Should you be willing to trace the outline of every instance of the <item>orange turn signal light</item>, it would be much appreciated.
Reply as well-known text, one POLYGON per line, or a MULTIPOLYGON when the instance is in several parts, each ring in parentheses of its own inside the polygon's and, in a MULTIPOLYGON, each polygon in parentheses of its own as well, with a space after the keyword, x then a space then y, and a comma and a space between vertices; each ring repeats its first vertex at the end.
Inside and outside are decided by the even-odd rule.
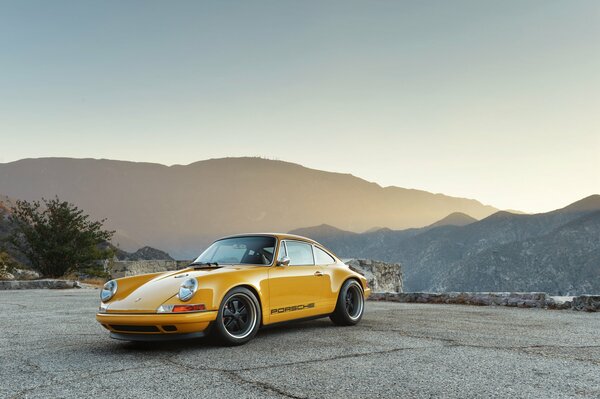
POLYGON ((188 305, 174 305, 172 311, 173 313, 178 312, 189 312, 202 311, 206 310, 206 308, 204 304, 192 304, 188 305))

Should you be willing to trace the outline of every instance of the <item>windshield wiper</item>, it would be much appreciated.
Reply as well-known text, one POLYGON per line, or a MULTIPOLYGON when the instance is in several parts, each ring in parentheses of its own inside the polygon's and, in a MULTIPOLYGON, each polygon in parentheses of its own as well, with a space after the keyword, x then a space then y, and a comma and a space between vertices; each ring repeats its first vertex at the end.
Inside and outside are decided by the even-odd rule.
POLYGON ((204 267, 219 267, 219 264, 216 262, 210 263, 212 262, 194 262, 190 264, 189 263, 188 267, 193 267, 194 269, 204 267))

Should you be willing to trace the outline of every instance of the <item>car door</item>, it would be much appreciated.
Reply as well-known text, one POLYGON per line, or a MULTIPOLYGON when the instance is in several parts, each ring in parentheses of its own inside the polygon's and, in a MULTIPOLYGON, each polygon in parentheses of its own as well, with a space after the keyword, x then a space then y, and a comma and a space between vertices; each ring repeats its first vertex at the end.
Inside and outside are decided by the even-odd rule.
POLYGON ((325 306, 323 302, 323 293, 325 292, 326 284, 321 267, 315 264, 312 245, 306 242, 294 240, 285 240, 280 243, 278 255, 278 262, 286 256, 291 262, 286 266, 276 264, 269 269, 269 284, 270 300, 269 319, 271 323, 312 316, 322 314, 325 306))
POLYGON ((337 303, 338 293, 339 287, 334 287, 332 283, 334 280, 333 275, 336 264, 334 257, 325 250, 316 245, 313 245, 315 264, 319 267, 322 272, 322 277, 324 286, 321 298, 323 306, 324 313, 329 313, 333 312, 337 303))

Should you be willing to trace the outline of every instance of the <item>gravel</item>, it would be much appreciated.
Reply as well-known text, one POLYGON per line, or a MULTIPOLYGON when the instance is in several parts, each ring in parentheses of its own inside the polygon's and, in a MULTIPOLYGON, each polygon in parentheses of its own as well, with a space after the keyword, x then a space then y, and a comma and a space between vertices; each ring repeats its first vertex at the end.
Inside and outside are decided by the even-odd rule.
POLYGON ((98 396, 115 398, 174 397, 298 398, 487 397, 537 397, 541 398, 600 397, 600 313, 495 307, 368 302, 364 319, 356 327, 335 327, 326 319, 283 325, 261 330, 254 340, 242 347, 222 348, 207 339, 157 344, 134 344, 111 340, 94 318, 98 302, 98 290, 84 289, 78 290, 0 291, 0 398, 76 398, 98 396))

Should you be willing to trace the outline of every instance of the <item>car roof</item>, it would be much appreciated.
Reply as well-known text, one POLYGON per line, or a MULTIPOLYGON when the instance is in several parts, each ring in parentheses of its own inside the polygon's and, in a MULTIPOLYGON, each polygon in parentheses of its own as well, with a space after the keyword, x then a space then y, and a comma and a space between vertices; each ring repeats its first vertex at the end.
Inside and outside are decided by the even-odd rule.
POLYGON ((239 237, 258 236, 270 236, 278 238, 280 240, 295 240, 304 241, 312 244, 316 244, 320 246, 324 246, 316 241, 309 238, 297 235, 285 233, 273 233, 266 232, 262 233, 248 233, 231 235, 223 237, 218 240, 229 238, 239 237))
POLYGON ((319 246, 339 261, 339 257, 326 247, 320 243, 316 241, 309 238, 303 236, 286 233, 273 233, 265 232, 263 233, 248 233, 231 235, 220 238, 219 240, 230 238, 240 237, 257 236, 264 236, 275 237, 279 240, 297 240, 302 241, 319 246))

